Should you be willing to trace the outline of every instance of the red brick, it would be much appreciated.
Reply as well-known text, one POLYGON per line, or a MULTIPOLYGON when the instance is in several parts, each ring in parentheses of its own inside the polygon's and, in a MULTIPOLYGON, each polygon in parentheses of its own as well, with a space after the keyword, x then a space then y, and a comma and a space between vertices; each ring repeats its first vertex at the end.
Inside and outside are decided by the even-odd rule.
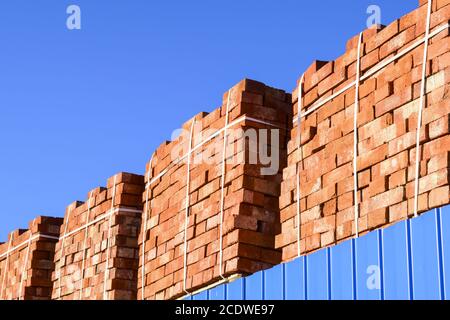
POLYGON ((448 204, 449 202, 450 197, 449 186, 447 185, 448 186, 444 186, 431 190, 429 196, 429 208, 433 208, 448 204))

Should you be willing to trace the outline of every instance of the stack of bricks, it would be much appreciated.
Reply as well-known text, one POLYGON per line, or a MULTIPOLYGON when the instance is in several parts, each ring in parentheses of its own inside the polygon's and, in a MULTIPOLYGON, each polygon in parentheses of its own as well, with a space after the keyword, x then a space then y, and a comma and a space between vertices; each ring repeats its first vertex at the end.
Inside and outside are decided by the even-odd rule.
POLYGON ((137 239, 141 222, 142 208, 141 200, 144 187, 144 180, 142 176, 126 173, 120 173, 108 179, 106 188, 99 187, 89 192, 87 202, 75 202, 67 207, 64 221, 60 231, 60 239, 56 246, 55 259, 55 271, 53 277, 54 284, 52 298, 66 300, 78 299, 83 300, 121 300, 136 299, 138 256, 138 244, 137 239))
POLYGON ((139 299, 174 299, 222 279, 237 274, 246 274, 270 267, 280 262, 281 253, 273 247, 275 236, 280 230, 278 205, 282 169, 286 165, 287 153, 285 149, 292 119, 291 95, 252 80, 243 80, 223 95, 223 106, 208 114, 201 113, 183 125, 183 133, 176 140, 162 144, 157 150, 147 167, 146 176, 147 189, 144 193, 144 220, 139 239, 142 252, 139 275, 139 299), (274 162, 263 161, 264 149, 269 149, 274 162), (224 130, 227 136, 225 166, 223 167, 224 130), (246 139, 240 138, 239 133, 254 137, 250 143, 244 143, 246 139), (194 150, 189 158, 189 143, 194 150), (189 213, 186 221, 186 204, 189 213), (223 256, 221 256, 221 238, 223 256), (188 198, 186 193, 189 184, 188 198), (185 239, 187 250, 184 249, 185 239))
MULTIPOLYGON (((353 162, 355 86, 350 85, 356 79, 359 35, 348 41, 346 53, 333 62, 316 61, 305 73, 303 83, 299 81, 293 94, 294 120, 299 111, 298 86, 302 85, 302 114, 325 100, 325 104, 301 118, 301 149, 299 149, 298 127, 295 121, 288 146, 288 167, 284 170, 280 203, 282 231, 276 238, 276 246, 283 249, 283 262, 298 256, 298 240, 299 234, 301 255, 356 235, 353 162), (297 215, 297 177, 298 171, 300 184, 300 231, 297 215), (339 91, 347 86, 348 90, 339 91)), ((359 206, 358 225, 359 235, 374 229, 413 216, 415 199, 416 139, 421 90, 424 43, 383 67, 372 75, 364 77, 372 69, 425 37, 427 10, 427 1, 421 1, 419 8, 387 26, 365 30, 362 35, 359 98, 359 108, 357 116, 357 199, 359 206)), ((450 18, 450 0, 433 0, 430 26, 432 35, 427 52, 425 97, 420 138, 420 171, 418 205, 418 213, 449 203, 449 156, 450 149, 449 116, 450 110, 449 89, 450 75, 449 28, 445 26, 450 18), (440 32, 432 33, 442 27, 440 32)))
POLYGON ((0 299, 13 300, 48 300, 51 298, 52 286, 52 281, 51 276, 54 269, 54 257, 55 245, 58 240, 59 234, 59 229, 62 222, 62 218, 39 217, 30 222, 28 230, 18 229, 9 234, 8 242, 0 244, 0 299))

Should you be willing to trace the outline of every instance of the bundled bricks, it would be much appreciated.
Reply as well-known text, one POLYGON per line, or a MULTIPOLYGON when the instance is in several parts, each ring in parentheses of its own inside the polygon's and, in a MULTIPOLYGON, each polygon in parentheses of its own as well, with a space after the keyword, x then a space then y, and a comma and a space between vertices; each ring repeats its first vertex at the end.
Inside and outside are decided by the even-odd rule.
POLYGON ((8 241, 0 245, 0 299, 13 300, 48 300, 51 298, 52 286, 52 272, 54 269, 54 261, 55 245, 59 236, 59 230, 63 218, 41 217, 35 219, 29 223, 29 229, 19 229, 10 233, 8 237, 8 241))
POLYGON ((160 145, 147 165, 145 177, 122 172, 108 179, 107 186, 91 190, 85 202, 75 202, 67 207, 64 219, 39 217, 32 221, 28 230, 15 230, 0 247, 0 299, 175 299, 238 275, 246 275, 376 229, 450 203, 450 57, 449 44, 450 0, 433 0, 431 4, 430 29, 427 28, 428 0, 419 0, 419 8, 388 25, 370 28, 348 41, 345 53, 334 61, 315 61, 299 80, 292 95, 252 80, 243 80, 223 95, 222 105, 210 113, 200 113, 184 124, 178 138, 160 145), (426 34, 430 34, 427 48, 424 43, 426 34), (425 72, 423 76, 425 48, 426 52, 425 72))
POLYGON ((108 179, 106 187, 98 187, 88 193, 88 199, 84 202, 75 202, 67 207, 64 222, 60 229, 60 238, 56 246, 54 280, 52 298, 64 300, 127 300, 136 299, 138 258, 138 244, 137 239, 141 222, 142 206, 142 193, 144 189, 143 176, 126 173, 120 173, 108 179))
MULTIPOLYGON (((346 53, 334 61, 316 61, 309 68, 293 93, 294 115, 294 125, 288 145, 288 167, 284 170, 280 201, 281 232, 276 239, 276 246, 283 249, 283 262, 292 259, 300 253, 305 254, 356 235, 356 226, 360 235, 376 228, 413 216, 415 199, 416 140, 421 91, 424 42, 367 77, 363 76, 423 38, 426 31, 427 1, 420 1, 423 6, 385 27, 368 29, 362 33, 359 88, 357 100, 359 104, 357 116, 357 156, 356 160, 358 216, 355 220, 354 147, 354 114, 356 86, 350 84, 356 79, 359 35, 348 42, 346 53), (301 118, 301 128, 298 127, 298 110, 307 116, 301 118), (300 187, 298 200, 297 176, 300 187), (322 106, 315 108, 321 101, 325 102, 322 106), (299 85, 302 96, 299 100, 299 85)), ((431 37, 427 53, 424 105, 420 133, 420 147, 418 213, 449 203, 449 177, 450 143, 449 125, 450 103, 450 41, 448 23, 450 19, 450 0, 437 1, 432 3, 430 26, 431 37)))
POLYGON ((139 274, 139 299, 174 299, 235 274, 249 274, 272 266, 280 262, 281 254, 275 247, 275 235, 280 232, 278 204, 282 169, 286 164, 286 141, 292 118, 291 96, 282 91, 251 80, 243 80, 223 95, 223 105, 210 113, 201 113, 183 125, 183 132, 176 140, 162 144, 156 151, 147 167, 146 176, 147 189, 143 198, 145 212, 140 238, 141 260, 139 274), (261 159, 261 154, 266 154, 263 149, 269 150, 279 163, 272 163, 273 168, 264 175, 264 170, 272 166, 261 159), (224 150, 224 134, 227 138, 224 150), (239 132, 246 136, 240 138, 239 132))

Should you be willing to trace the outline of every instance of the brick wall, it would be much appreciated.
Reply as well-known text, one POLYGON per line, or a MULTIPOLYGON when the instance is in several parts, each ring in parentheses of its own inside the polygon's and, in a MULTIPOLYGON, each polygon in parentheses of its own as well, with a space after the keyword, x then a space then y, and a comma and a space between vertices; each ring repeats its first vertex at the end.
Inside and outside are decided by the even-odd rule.
POLYGON ((291 120, 291 97, 283 91, 271 88, 253 80, 243 80, 223 96, 223 106, 208 114, 202 113, 184 124, 185 133, 172 142, 166 142, 157 149, 152 160, 147 167, 146 182, 150 184, 148 191, 144 193, 144 204, 148 210, 142 229, 145 239, 145 253, 144 288, 142 288, 142 261, 140 268, 138 285, 140 289, 139 298, 150 299, 168 299, 175 298, 219 280, 232 274, 248 274, 271 266, 280 262, 281 255, 274 247, 274 235, 280 231, 278 208, 278 202, 281 172, 286 162, 286 139, 291 120), (279 154, 280 164, 271 175, 261 175, 261 168, 266 167, 259 157, 255 163, 249 156, 258 154, 261 150, 250 150, 256 143, 239 144, 244 140, 232 135, 239 127, 247 133, 253 129, 259 142, 269 148, 274 147, 279 154), (224 131, 210 140, 206 138, 226 126, 227 110, 229 114, 227 132, 228 139, 227 143, 223 195, 221 186, 224 131), (187 160, 174 163, 178 155, 186 155, 189 149, 190 129, 194 119, 192 147, 199 146, 191 156, 189 175, 187 160), (224 202, 222 238, 223 257, 220 256, 221 200, 223 196, 224 202), (266 130, 269 138, 275 130, 279 133, 279 138, 263 141, 260 129, 266 130), (188 218, 185 238, 186 191, 189 182, 188 218), (244 163, 238 160, 243 154, 247 158, 244 163), (207 155, 207 159, 195 160, 207 155), (187 248, 185 257, 185 239, 187 248))
POLYGON ((107 300, 118 299, 125 300, 136 299, 136 289, 138 254, 138 245, 137 241, 141 220, 142 208, 141 201, 143 189, 143 176, 126 173, 120 173, 108 179, 107 188, 99 187, 88 193, 88 198, 86 202, 75 202, 67 207, 64 221, 60 231, 60 238, 56 246, 55 261, 56 266, 53 276, 54 284, 52 298, 68 300, 78 299, 107 300))
MULTIPOLYGON (((284 170, 280 201, 281 232, 276 239, 276 246, 283 249, 283 262, 298 256, 298 235, 302 254, 330 245, 356 235, 353 161, 355 86, 351 83, 356 80, 359 35, 348 41, 345 53, 334 61, 315 61, 305 73, 303 82, 299 81, 293 93, 294 117, 297 117, 299 107, 298 86, 302 85, 302 113, 309 113, 301 119, 301 148, 299 148, 298 124, 295 120, 288 146, 288 167, 284 170), (297 174, 300 182, 300 230, 298 229, 297 190, 297 174), (330 100, 315 110, 318 104, 326 99, 330 100)), ((423 6, 385 27, 365 30, 362 35, 359 98, 359 107, 357 115, 357 199, 359 213, 357 223, 360 234, 414 215, 416 138, 421 87, 424 43, 369 76, 372 70, 425 36, 427 1, 421 1, 423 6)), ((419 213, 449 202, 449 155, 450 149, 449 116, 450 112, 449 93, 450 72, 449 27, 436 34, 429 42, 428 57, 426 68, 426 89, 420 138, 420 172, 418 206, 419 213)), ((450 20, 450 0, 433 1, 431 20, 431 33, 450 20)))
POLYGON ((7 243, 0 244, 0 299, 15 300, 47 300, 51 298, 52 284, 51 274, 54 269, 54 263, 53 263, 55 244, 59 235, 59 228, 62 223, 62 218, 38 217, 29 223, 29 230, 19 229, 14 231, 9 234, 7 243))

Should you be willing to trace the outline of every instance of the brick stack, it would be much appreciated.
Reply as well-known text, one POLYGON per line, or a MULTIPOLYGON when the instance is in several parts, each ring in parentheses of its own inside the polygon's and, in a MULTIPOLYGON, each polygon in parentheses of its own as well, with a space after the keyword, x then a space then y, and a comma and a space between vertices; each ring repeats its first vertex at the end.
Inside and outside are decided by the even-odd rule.
POLYGON ((61 228, 61 235, 56 247, 55 262, 56 266, 53 277, 54 283, 52 298, 68 300, 77 299, 89 300, 136 299, 136 287, 138 260, 138 246, 137 239, 141 222, 142 207, 141 201, 144 184, 142 176, 126 173, 120 173, 108 179, 107 188, 97 188, 89 192, 87 202, 75 202, 67 207, 64 222, 61 228))
MULTIPOLYGON (((369 77, 363 76, 381 62, 392 57, 424 36, 426 27, 427 5, 423 0, 422 6, 386 27, 365 30, 362 35, 361 81, 359 91, 359 108, 357 117, 358 137, 357 169, 359 214, 358 225, 360 234, 411 216, 414 211, 414 193, 416 145, 416 135, 424 49, 423 43, 369 77)), ((307 253, 332 244, 355 235, 353 164, 355 85, 346 90, 302 119, 301 128, 301 150, 298 149, 298 128, 295 122, 288 145, 288 167, 284 170, 280 201, 282 231, 276 238, 277 247, 283 249, 283 262, 297 256, 297 242, 298 230, 296 189, 297 167, 300 173, 301 253, 307 253)), ((429 43, 426 76, 426 93, 420 137, 421 151, 419 194, 419 213, 449 202, 449 155, 450 149, 449 116, 450 111, 449 94, 450 70, 449 29, 445 28, 431 39, 429 43)), ((348 41, 346 53, 333 62, 315 61, 304 75, 301 112, 306 112, 325 99, 355 81, 359 36, 348 41)), ((433 1, 431 21, 431 33, 450 20, 450 0, 433 1)), ((293 95, 295 118, 298 113, 298 89, 299 81, 293 95)))
POLYGON ((29 223, 29 229, 25 230, 21 229, 11 232, 6 243, 0 244, 0 299, 15 300, 49 300, 51 297, 52 285, 51 276, 54 265, 53 261, 56 243, 59 235, 59 228, 62 223, 62 218, 38 217, 29 223))
POLYGON ((145 236, 145 250, 144 289, 142 285, 142 262, 140 268, 138 286, 140 291, 137 298, 152 299, 174 299, 192 291, 221 279, 220 256, 220 214, 222 190, 221 186, 224 131, 208 141, 209 136, 225 127, 228 106, 228 120, 225 174, 223 193, 224 197, 223 225, 223 257, 222 276, 227 277, 234 274, 247 274, 269 267, 280 262, 280 252, 274 249, 274 237, 279 231, 278 197, 282 170, 286 161, 286 138, 291 121, 291 96, 283 91, 268 87, 261 83, 244 79, 223 96, 223 106, 208 114, 201 113, 183 125, 183 133, 176 140, 162 144, 155 153, 153 159, 147 166, 146 183, 150 183, 149 192, 144 192, 144 204, 148 200, 147 220, 143 222, 140 239, 142 250, 142 236, 145 236), (257 147, 257 142, 244 145, 236 134, 241 129, 247 134, 253 131, 262 147, 276 148, 278 165, 270 175, 262 175, 260 169, 270 167, 260 159, 261 148, 252 151, 250 147, 257 147), (176 157, 188 154, 191 126, 194 120, 191 146, 197 150, 191 155, 189 175, 187 157, 175 164, 176 157), (188 225, 185 238, 184 231, 186 204, 186 189, 189 180, 188 225), (184 239, 187 243, 186 274, 186 288, 184 288, 184 239), (265 129, 269 138, 276 131, 280 136, 265 141, 259 129, 265 129), (246 157, 245 163, 238 160, 242 156, 246 157), (257 156, 257 161, 251 161, 251 156, 257 156))

